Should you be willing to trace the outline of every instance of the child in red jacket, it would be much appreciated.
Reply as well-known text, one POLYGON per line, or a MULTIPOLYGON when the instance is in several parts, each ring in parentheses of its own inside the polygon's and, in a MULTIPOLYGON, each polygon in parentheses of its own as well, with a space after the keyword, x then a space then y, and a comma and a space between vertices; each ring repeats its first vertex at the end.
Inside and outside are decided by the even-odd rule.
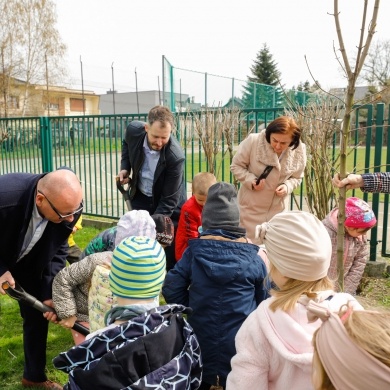
POLYGON ((198 238, 198 229, 201 224, 201 216, 203 208, 207 198, 209 187, 217 182, 216 178, 212 173, 206 172, 200 172, 194 176, 192 183, 192 197, 185 202, 182 207, 176 235, 175 250, 175 257, 176 261, 179 261, 188 245, 188 240, 194 238, 198 238))

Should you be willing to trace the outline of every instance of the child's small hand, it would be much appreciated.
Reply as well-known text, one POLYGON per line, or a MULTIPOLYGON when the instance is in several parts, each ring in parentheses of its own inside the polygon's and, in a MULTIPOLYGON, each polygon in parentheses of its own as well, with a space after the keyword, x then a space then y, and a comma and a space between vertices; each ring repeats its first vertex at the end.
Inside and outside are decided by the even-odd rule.
MULTIPOLYGON (((49 312, 44 312, 43 315, 47 320, 54 323, 58 323, 58 319, 56 313, 51 311, 47 311, 49 312)), ((54 308, 54 305, 52 300, 50 299, 43 301, 44 304, 53 308, 54 308)))
POLYGON ((65 328, 72 328, 74 325, 77 319, 76 315, 71 317, 67 318, 60 321, 59 320, 59 324, 65 328))

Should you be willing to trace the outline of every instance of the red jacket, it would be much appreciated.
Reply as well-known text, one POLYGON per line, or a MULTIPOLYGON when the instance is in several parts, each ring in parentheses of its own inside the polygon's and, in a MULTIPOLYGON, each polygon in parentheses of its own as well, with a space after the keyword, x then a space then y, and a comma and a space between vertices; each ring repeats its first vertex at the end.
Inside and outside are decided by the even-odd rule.
POLYGON ((182 206, 177 230, 175 240, 175 258, 178 262, 181 258, 185 249, 187 248, 189 239, 198 238, 199 234, 198 231, 198 227, 201 226, 201 217, 203 206, 199 205, 196 201, 194 196, 193 196, 185 202, 182 206))

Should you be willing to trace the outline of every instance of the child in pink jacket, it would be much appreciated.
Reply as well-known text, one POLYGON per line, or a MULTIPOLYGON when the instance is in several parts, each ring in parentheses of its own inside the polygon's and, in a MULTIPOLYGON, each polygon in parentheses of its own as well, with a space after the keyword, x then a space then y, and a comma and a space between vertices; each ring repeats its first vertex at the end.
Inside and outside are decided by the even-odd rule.
MULTIPOLYGON (((362 277, 368 259, 369 253, 367 238, 367 233, 377 222, 376 218, 370 206, 364 201, 355 197, 350 197, 346 199, 345 214, 346 218, 344 224, 345 228, 344 243, 344 292, 354 295, 362 277)), ((322 222, 327 230, 332 242, 332 255, 330 267, 328 271, 328 276, 335 284, 336 291, 339 291, 337 280, 338 279, 337 266, 337 248, 338 208, 334 208, 325 218, 322 222)))
POLYGON ((353 307, 363 309, 351 295, 333 292, 333 284, 327 276, 332 248, 329 236, 321 221, 311 214, 303 211, 289 211, 275 215, 269 222, 256 227, 256 235, 265 245, 270 265, 270 277, 273 283, 271 297, 261 302, 257 309, 250 314, 239 330, 235 340, 236 354, 231 361, 232 370, 227 377, 227 390, 268 389, 279 390, 312 390, 311 374, 313 353, 312 338, 314 332, 321 324, 321 319, 309 323, 306 306, 310 301, 321 302, 328 307, 330 311, 338 311, 343 304, 350 302, 353 307))

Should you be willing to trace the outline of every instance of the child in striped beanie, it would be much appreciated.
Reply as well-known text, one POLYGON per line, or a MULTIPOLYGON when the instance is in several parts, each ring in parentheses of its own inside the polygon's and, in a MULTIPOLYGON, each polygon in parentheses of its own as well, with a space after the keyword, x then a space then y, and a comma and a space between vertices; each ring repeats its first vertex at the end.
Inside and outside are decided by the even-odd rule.
POLYGON ((116 325, 135 317, 159 305, 159 294, 165 277, 166 259, 164 250, 160 244, 155 240, 146 237, 132 236, 121 241, 114 250, 111 265, 111 269, 109 277, 110 290, 117 299, 118 304, 106 313, 105 322, 107 326, 114 324, 116 325))

